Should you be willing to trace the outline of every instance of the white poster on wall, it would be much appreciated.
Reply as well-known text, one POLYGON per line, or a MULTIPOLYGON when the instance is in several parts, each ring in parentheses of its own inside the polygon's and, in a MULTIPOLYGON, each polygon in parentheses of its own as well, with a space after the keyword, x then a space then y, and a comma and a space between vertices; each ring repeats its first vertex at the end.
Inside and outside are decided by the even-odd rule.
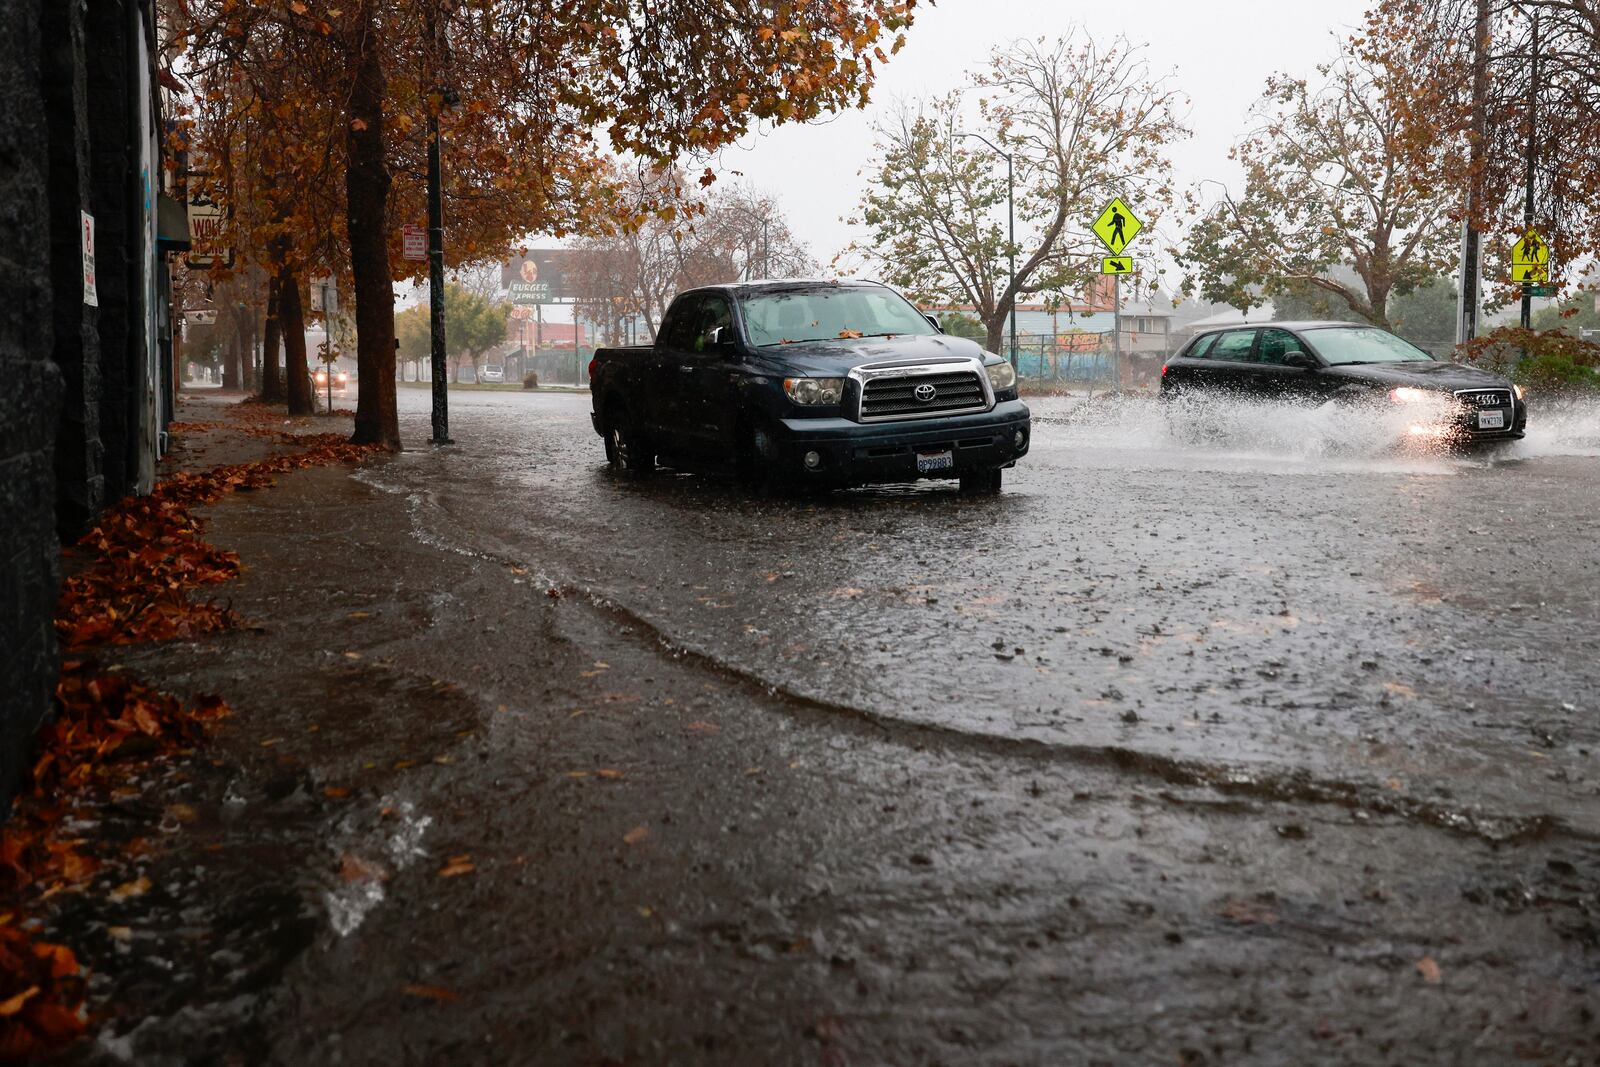
POLYGON ((98 300, 95 276, 95 259, 94 220, 90 214, 80 210, 81 228, 81 242, 83 277, 83 303, 89 306, 98 306, 98 300))

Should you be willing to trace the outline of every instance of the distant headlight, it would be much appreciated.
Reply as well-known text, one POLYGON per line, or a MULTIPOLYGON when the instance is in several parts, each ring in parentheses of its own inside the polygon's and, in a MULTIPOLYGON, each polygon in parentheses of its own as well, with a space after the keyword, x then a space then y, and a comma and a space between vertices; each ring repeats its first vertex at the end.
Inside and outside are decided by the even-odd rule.
POLYGON ((1513 389, 1516 397, 1519 401, 1525 399, 1525 389, 1519 384, 1514 384, 1513 389))
POLYGON ((1399 387, 1390 391, 1389 395, 1391 400, 1398 403, 1413 403, 1426 401, 1434 398, 1438 395, 1427 390, 1410 387, 1399 387))
POLYGON ((995 364, 987 365, 986 368, 992 389, 997 392, 1014 388, 1017 381, 1016 371, 1008 361, 995 364))
POLYGON ((785 378, 784 389, 790 400, 799 405, 806 406, 831 405, 838 404, 842 398, 844 379, 838 378, 785 378))

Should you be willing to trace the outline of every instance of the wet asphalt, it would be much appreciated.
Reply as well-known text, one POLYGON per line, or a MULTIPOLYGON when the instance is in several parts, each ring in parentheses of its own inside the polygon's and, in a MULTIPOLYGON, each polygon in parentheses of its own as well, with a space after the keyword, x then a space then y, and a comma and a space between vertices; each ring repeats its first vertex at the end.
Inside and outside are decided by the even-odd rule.
POLYGON ((753 497, 730 481, 668 472, 643 482, 607 470, 581 395, 453 392, 451 449, 427 450, 426 392, 401 390, 403 428, 415 449, 356 471, 312 470, 211 509, 210 539, 239 551, 250 570, 230 593, 256 629, 207 642, 127 653, 127 664, 190 690, 221 690, 239 711, 203 757, 142 785, 102 830, 135 838, 159 819, 163 846, 106 881, 142 872, 156 887, 138 900, 66 902, 56 923, 85 941, 107 1009, 81 1061, 157 1063, 1275 1064, 1600 1063, 1600 665, 1600 554, 1594 550, 1600 411, 1555 412, 1523 442, 1485 456, 1395 452, 1389 425, 1226 404, 1177 427, 1144 400, 1038 400, 1033 448, 997 498, 962 498, 941 482, 851 491, 821 498, 753 497))

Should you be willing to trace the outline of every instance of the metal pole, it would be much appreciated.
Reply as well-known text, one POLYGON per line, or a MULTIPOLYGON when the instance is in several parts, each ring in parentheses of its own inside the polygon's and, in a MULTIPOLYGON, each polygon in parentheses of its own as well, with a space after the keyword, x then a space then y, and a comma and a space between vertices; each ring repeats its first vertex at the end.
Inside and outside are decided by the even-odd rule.
POLYGON ((1113 324, 1113 362, 1114 378, 1117 388, 1121 389, 1123 385, 1121 333, 1120 295, 1120 274, 1113 275, 1113 309, 1114 313, 1113 324))
POLYGON ((1009 334, 1010 360, 1015 371, 1017 364, 1017 338, 1015 281, 1016 277, 1015 250, 1013 161, 1011 154, 1005 153, 1008 170, 1008 225, 1010 286, 1012 290, 1012 298, 1010 310, 1009 334))
MULTIPOLYGON (((1525 230, 1531 230, 1534 225, 1537 92, 1539 57, 1539 23, 1537 10, 1532 17, 1532 41, 1528 98, 1528 132, 1525 206, 1524 211, 1525 230)), ((1520 322, 1523 329, 1531 329, 1532 282, 1524 281, 1522 285, 1521 313, 1520 322)))
MULTIPOLYGON (((429 250, 431 366, 432 370, 432 444, 447 445, 453 443, 449 437, 444 296, 445 285, 443 251, 442 170, 438 116, 430 102, 427 123, 428 153, 427 189, 429 250)), ((439 46, 434 5, 425 5, 429 38, 433 46, 436 66, 439 46)), ((433 72, 437 82, 437 68, 433 72)))
POLYGON ((1480 278, 1480 236, 1477 219, 1482 206, 1482 173, 1487 136, 1486 128, 1487 116, 1489 28, 1489 0, 1476 0, 1472 93, 1473 125, 1469 151, 1469 171, 1458 289, 1456 341, 1459 345, 1476 337, 1480 278))

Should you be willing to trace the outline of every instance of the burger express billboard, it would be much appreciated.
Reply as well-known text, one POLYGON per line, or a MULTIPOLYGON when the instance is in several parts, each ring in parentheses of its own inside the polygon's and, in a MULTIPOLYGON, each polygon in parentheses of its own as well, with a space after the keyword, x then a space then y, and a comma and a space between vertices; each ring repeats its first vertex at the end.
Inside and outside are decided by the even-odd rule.
POLYGON ((565 269, 573 253, 568 250, 535 250, 502 265, 502 286, 509 291, 511 303, 522 306, 568 302, 569 298, 564 279, 565 269))

